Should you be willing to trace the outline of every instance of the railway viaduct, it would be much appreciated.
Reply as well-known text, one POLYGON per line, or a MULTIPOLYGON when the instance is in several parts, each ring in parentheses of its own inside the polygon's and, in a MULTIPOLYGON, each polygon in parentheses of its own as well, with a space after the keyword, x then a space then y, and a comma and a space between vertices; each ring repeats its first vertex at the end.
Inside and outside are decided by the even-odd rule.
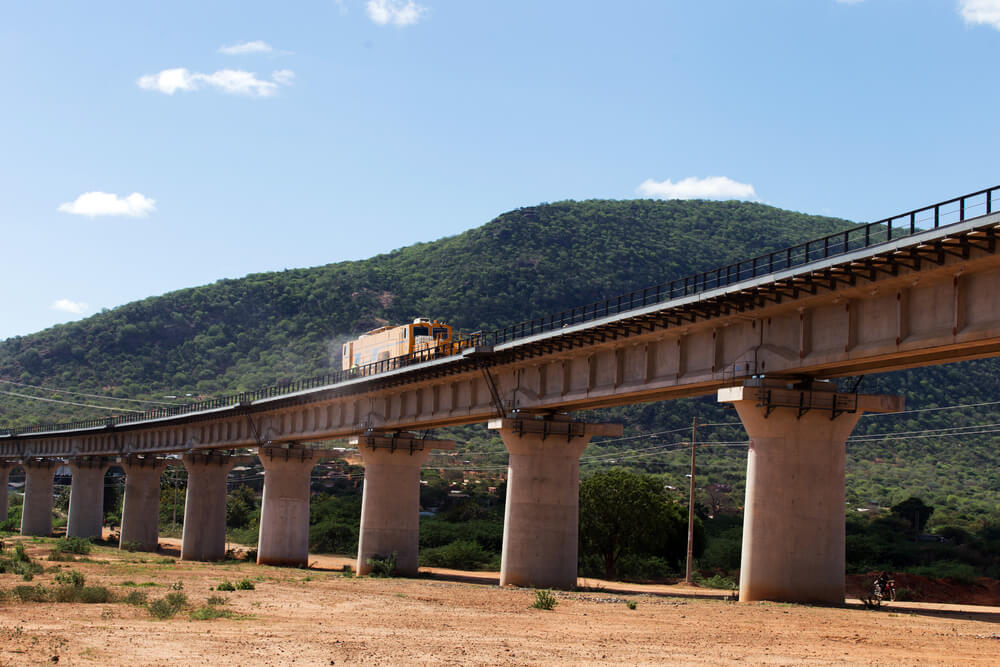
POLYGON ((358 446, 366 468, 357 569, 364 574, 369 556, 396 552, 403 574, 417 570, 419 471, 429 452, 455 443, 418 437, 411 432, 452 425, 485 422, 499 433, 510 454, 500 584, 571 588, 576 583, 579 457, 591 437, 622 433, 621 425, 574 421, 567 413, 587 409, 710 394, 734 405, 750 437, 739 599, 840 603, 844 600, 845 520, 845 441, 863 411, 901 411, 902 398, 840 392, 833 378, 1000 355, 999 186, 742 262, 474 337, 462 354, 436 359, 402 358, 279 387, 134 416, 0 432, 0 509, 6 513, 7 474, 17 464, 27 474, 21 533, 46 536, 52 529, 52 490, 55 467, 68 464, 72 471, 68 535, 89 536, 100 534, 103 475, 110 464, 121 465, 127 477, 120 540, 156 549, 160 474, 169 461, 180 461, 189 472, 181 557, 208 561, 223 557, 226 476, 253 449, 266 469, 257 562, 300 565, 307 563, 309 476, 318 452, 307 444, 345 436, 358 446))

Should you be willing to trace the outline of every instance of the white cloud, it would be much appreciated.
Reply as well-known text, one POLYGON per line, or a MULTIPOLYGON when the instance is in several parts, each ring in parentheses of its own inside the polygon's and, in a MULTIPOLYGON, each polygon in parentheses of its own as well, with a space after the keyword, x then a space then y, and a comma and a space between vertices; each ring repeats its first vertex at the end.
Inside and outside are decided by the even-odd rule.
POLYGON ((961 16, 969 24, 988 24, 1000 31, 1000 0, 959 0, 958 4, 961 16))
POLYGON ((276 94, 280 85, 289 85, 294 77, 294 72, 287 70, 280 70, 274 73, 272 81, 257 78, 257 74, 242 70, 222 69, 210 74, 191 72, 184 68, 167 69, 152 75, 145 75, 139 78, 137 82, 140 88, 157 91, 170 95, 178 90, 191 91, 197 90, 206 85, 233 94, 238 94, 256 97, 266 97, 276 94))
POLYGON ((257 53, 269 53, 273 52, 273 48, 268 43, 258 40, 256 41, 250 41, 232 45, 220 47, 217 52, 227 55, 243 55, 257 53))
POLYGON ((675 183, 668 179, 660 182, 648 179, 638 186, 637 190, 639 194, 655 198, 674 199, 755 199, 757 195, 752 185, 740 183, 726 177, 710 177, 702 179, 689 177, 675 183))
POLYGON ((404 3, 400 0, 368 0, 366 10, 368 17, 377 24, 382 25, 392 24, 401 27, 416 23, 427 12, 427 8, 418 4, 412 0, 408 0, 404 3))
POLYGON ((290 70, 285 69, 272 72, 272 78, 277 84, 284 85, 291 85, 295 77, 295 73, 290 70))
POLYGON ((88 304, 83 302, 74 302, 68 299, 59 299, 51 304, 51 309, 78 315, 86 312, 88 308, 88 304))
POLYGON ((195 81, 190 72, 184 68, 176 68, 162 71, 154 75, 144 75, 138 80, 138 84, 142 89, 157 90, 171 95, 178 90, 194 90, 197 86, 195 81))
POLYGON ((123 198, 113 194, 96 191, 82 194, 72 202, 63 203, 58 207, 58 211, 71 214, 92 217, 107 215, 112 216, 144 217, 155 210, 155 200, 138 193, 133 193, 123 198))

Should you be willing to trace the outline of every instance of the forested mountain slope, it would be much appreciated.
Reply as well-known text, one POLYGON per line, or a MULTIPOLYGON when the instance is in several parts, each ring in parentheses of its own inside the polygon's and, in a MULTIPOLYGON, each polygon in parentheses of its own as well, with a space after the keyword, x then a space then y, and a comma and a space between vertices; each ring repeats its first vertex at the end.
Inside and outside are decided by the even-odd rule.
MULTIPOLYGON (((847 221, 799 214, 753 203, 643 200, 563 202, 514 210, 461 235, 412 246, 366 260, 229 279, 131 303, 82 320, 0 343, 0 379, 131 398, 233 392, 328 371, 339 363, 339 343, 383 323, 402 323, 418 316, 437 317, 465 331, 497 327, 604 298, 845 228, 847 221)), ((81 408, 56 404, 25 403, 9 395, 0 395, 0 422, 17 425, 81 415, 81 408)))
MULTIPOLYGON (((107 414, 80 406, 35 401, 10 395, 16 392, 76 403, 108 404, 99 397, 44 392, 24 385, 58 388, 102 396, 161 399, 166 395, 207 397, 324 373, 338 366, 340 343, 382 323, 402 323, 418 316, 438 317, 465 332, 502 326, 712 268, 846 228, 849 221, 800 214, 754 203, 638 200, 562 202, 518 209, 459 235, 401 249, 366 260, 229 279, 131 303, 76 322, 0 342, 0 379, 22 384, 0 384, 0 427, 47 423, 107 414)), ((851 504, 892 504, 916 494, 939 509, 934 519, 968 526, 1000 507, 1000 456, 991 433, 964 437, 928 437, 927 433, 873 442, 849 442, 848 499, 851 504)), ((658 473, 684 486, 685 457, 634 451, 685 438, 693 416, 706 423, 736 422, 736 416, 710 398, 623 407, 602 416, 626 421, 626 435, 676 431, 664 437, 593 445, 583 463, 584 472, 608 465, 627 465, 658 473)), ((986 360, 900 372, 865 379, 862 391, 904 394, 911 409, 1000 401, 1000 362, 986 360)), ((1000 423, 998 406, 989 406, 862 419, 856 435, 1000 423)), ((736 446, 704 451, 709 483, 729 488, 727 503, 740 504, 746 451, 736 446)), ((505 461, 502 445, 483 429, 458 430, 493 464, 505 461)), ((744 437, 739 425, 705 428, 702 439, 734 442, 744 437)))

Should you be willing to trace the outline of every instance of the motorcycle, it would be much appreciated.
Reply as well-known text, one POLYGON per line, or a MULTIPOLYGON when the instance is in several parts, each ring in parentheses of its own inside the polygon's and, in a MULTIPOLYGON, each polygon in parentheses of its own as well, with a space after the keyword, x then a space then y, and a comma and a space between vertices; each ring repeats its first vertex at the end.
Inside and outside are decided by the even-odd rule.
POLYGON ((896 597, 896 589, 894 579, 887 579, 884 583, 881 577, 874 579, 872 592, 870 597, 871 605, 877 607, 884 601, 886 602, 895 601, 896 597))

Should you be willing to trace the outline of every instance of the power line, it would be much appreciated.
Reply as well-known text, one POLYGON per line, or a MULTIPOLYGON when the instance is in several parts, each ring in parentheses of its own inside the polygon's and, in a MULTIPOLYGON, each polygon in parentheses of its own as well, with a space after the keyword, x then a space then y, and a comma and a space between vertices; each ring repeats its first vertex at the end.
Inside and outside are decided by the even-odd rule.
POLYGON ((148 403, 162 405, 180 405, 180 403, 174 402, 124 398, 80 392, 62 389, 56 389, 17 382, 10 380, 0 380, 0 383, 7 384, 36 389, 53 393, 60 393, 111 400, 132 402, 139 403, 148 403))
POLYGON ((115 406, 103 406, 66 401, 55 399, 33 396, 19 393, 0 390, 0 394, 18 397, 33 400, 83 407, 94 408, 109 411, 120 411, 138 413, 142 413, 144 410, 139 410, 119 407, 115 406))

